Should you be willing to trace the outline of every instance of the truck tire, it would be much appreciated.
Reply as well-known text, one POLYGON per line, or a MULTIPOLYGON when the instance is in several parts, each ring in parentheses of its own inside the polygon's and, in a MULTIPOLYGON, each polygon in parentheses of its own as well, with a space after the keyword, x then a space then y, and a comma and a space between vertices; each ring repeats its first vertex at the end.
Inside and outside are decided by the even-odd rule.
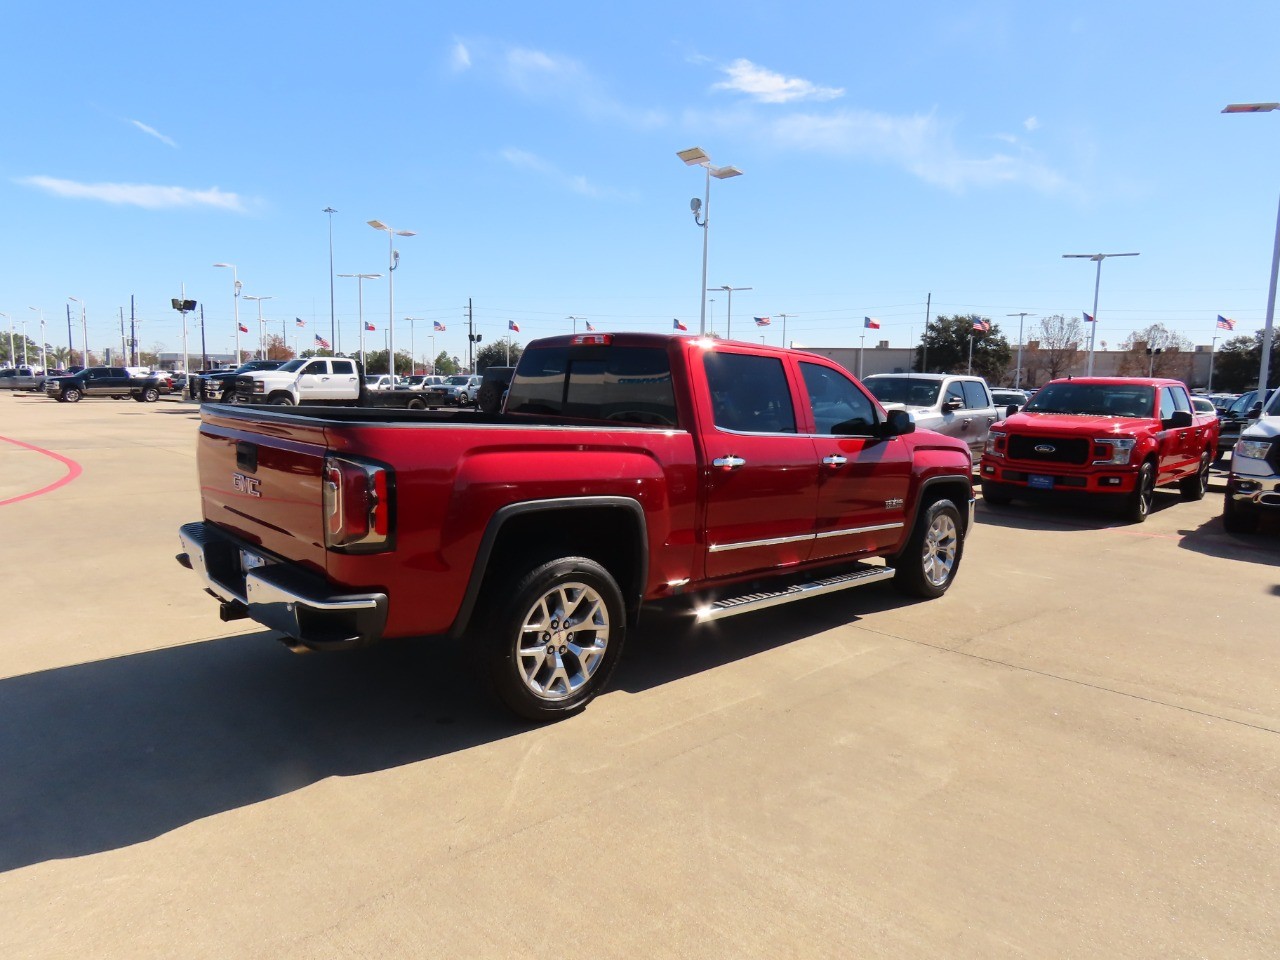
POLYGON ((1236 500, 1229 491, 1224 498, 1222 519, 1225 530, 1231 533, 1252 534, 1257 531, 1259 524, 1259 516, 1258 509, 1252 504, 1236 500))
POLYGON ((925 505, 918 516, 910 537, 902 551, 893 558, 892 564, 896 570, 893 582, 898 589, 909 595, 929 599, 941 597, 950 586, 959 567, 963 552, 962 522, 959 510, 951 500, 946 498, 933 501, 925 505))
POLYGON ((141 395, 143 402, 150 403, 157 402, 160 394, 157 388, 153 387, 147 387, 142 391, 141 395))
POLYGON ((1011 503, 1013 496, 1013 486, 992 481, 982 480, 981 489, 983 500, 993 506, 1005 506, 1011 503))
POLYGON ((81 390, 74 388, 64 389, 62 397, 66 402, 73 403, 79 402, 82 396, 81 390))
POLYGON ((141 393, 130 394, 131 399, 137 402, 142 403, 145 401, 141 393))
POLYGON ((1122 508, 1122 516, 1131 523, 1144 523, 1151 511, 1154 499, 1155 477, 1155 466, 1149 459, 1140 466, 1134 490, 1125 498, 1122 508))
POLYGON ((1181 498, 1185 501, 1198 501, 1204 498, 1207 490, 1209 473, 1212 460, 1210 452, 1206 450, 1202 453, 1199 465, 1195 475, 1182 479, 1179 484, 1181 498))
POLYGON ((477 405, 479 410, 486 414, 496 414, 499 410, 502 400, 501 393, 495 383, 486 383, 481 386, 477 396, 477 405))
POLYGON ((407 405, 407 409, 421 410, 426 409, 426 403, 420 398, 414 398, 409 401, 407 405))
POLYGON ((284 393, 277 393, 272 395, 267 402, 272 405, 294 405, 294 401, 291 395, 284 393))
POLYGON ((521 568, 495 585, 493 611, 483 622, 477 646, 483 657, 483 669, 496 696, 506 707, 525 719, 542 722, 560 719, 578 712, 606 686, 621 654, 626 632, 626 612, 621 590, 609 572, 595 561, 581 557, 565 557, 521 568))

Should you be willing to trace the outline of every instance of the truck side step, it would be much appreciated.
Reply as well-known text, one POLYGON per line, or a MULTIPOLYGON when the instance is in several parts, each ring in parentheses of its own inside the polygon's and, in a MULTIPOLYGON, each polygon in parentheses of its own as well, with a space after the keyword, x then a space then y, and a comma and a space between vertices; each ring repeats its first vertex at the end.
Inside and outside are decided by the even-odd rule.
POLYGON ((696 610, 697 621, 703 623, 817 596, 891 579, 896 574, 894 568, 880 565, 861 565, 850 572, 806 583, 796 584, 784 589, 721 599, 696 610))

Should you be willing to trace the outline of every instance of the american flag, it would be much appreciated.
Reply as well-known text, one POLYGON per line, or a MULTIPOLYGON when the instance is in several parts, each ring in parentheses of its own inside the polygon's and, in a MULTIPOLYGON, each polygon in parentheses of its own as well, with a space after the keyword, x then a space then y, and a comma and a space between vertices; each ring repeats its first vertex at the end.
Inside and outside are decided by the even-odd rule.
POLYGON ((509 320, 508 325, 508 330, 516 332, 520 332, 519 325, 513 320, 509 320))
POLYGON ((771 318, 766 316, 767 317, 755 317, 753 318, 756 325, 762 327, 771 325, 771 318))
POLYGON ((973 330, 976 332, 990 332, 990 324, 989 320, 983 319, 976 319, 973 324, 973 330))
POLYGON ((864 326, 868 329, 880 329, 881 325, 879 319, 869 317, 864 317, 864 326))
POLYGON ((595 330, 594 326, 588 321, 586 323, 586 330, 589 332, 594 332, 595 330))
POLYGON ((1235 321, 1232 319, 1223 317, 1222 315, 1217 315, 1216 328, 1231 331, 1235 330, 1235 321))
POLYGON ((1094 316, 1092 316, 1087 313, 1082 311, 1084 322, 1089 323, 1093 323, 1095 320, 1094 316))
POLYGON ((330 342, 317 333, 314 339, 316 344, 319 348, 329 350, 331 346, 330 342))
POLYGON ((300 328, 305 327, 307 323, 303 319, 299 318, 295 318, 295 325, 300 328))
POLYGON ((673 318, 673 329, 679 331, 687 331, 688 327, 684 324, 677 319, 679 318, 673 318))
POLYGON ((376 331, 376 326, 371 323, 366 321, 363 328, 367 331, 376 331))
POLYGON ((444 332, 446 328, 445 324, 439 321, 433 321, 433 330, 437 332, 444 332))

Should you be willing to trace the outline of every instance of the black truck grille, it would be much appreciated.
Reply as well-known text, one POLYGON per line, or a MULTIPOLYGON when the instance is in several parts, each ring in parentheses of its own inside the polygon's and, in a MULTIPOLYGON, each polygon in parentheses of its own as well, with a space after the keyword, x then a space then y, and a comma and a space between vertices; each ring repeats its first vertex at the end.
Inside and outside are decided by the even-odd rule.
POLYGON ((1075 438, 1041 437, 1012 435, 1008 439, 1008 455, 1010 459, 1028 461, 1077 464, 1082 465, 1088 462, 1091 444, 1090 440, 1075 438))
POLYGON ((253 388, 254 380, 251 376, 238 376, 234 378, 235 387, 234 391, 236 398, 239 402, 253 402, 254 398, 253 388))

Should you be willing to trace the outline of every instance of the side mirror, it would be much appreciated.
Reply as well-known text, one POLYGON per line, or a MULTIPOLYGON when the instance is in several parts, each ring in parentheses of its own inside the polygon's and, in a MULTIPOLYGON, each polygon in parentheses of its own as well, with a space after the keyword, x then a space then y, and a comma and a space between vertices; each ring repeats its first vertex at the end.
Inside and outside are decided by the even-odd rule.
POLYGON ((1192 426, 1193 422, 1193 414, 1188 411, 1176 410, 1165 423, 1168 428, 1184 428, 1192 426))
POLYGON ((1248 419, 1257 419, 1261 417, 1262 407, 1261 402, 1254 404, 1249 410, 1247 415, 1248 419))
POLYGON ((944 402, 943 407, 943 411, 953 411, 963 408, 964 402, 959 399, 949 399, 944 402))
POLYGON ((1018 404, 1010 403, 1005 410, 1005 419, 1012 416, 1017 413, 1020 408, 1018 404))
POLYGON ((885 422, 879 425, 879 435, 883 438, 890 438, 914 432, 915 428, 915 422, 905 410, 896 409, 888 411, 885 422))

